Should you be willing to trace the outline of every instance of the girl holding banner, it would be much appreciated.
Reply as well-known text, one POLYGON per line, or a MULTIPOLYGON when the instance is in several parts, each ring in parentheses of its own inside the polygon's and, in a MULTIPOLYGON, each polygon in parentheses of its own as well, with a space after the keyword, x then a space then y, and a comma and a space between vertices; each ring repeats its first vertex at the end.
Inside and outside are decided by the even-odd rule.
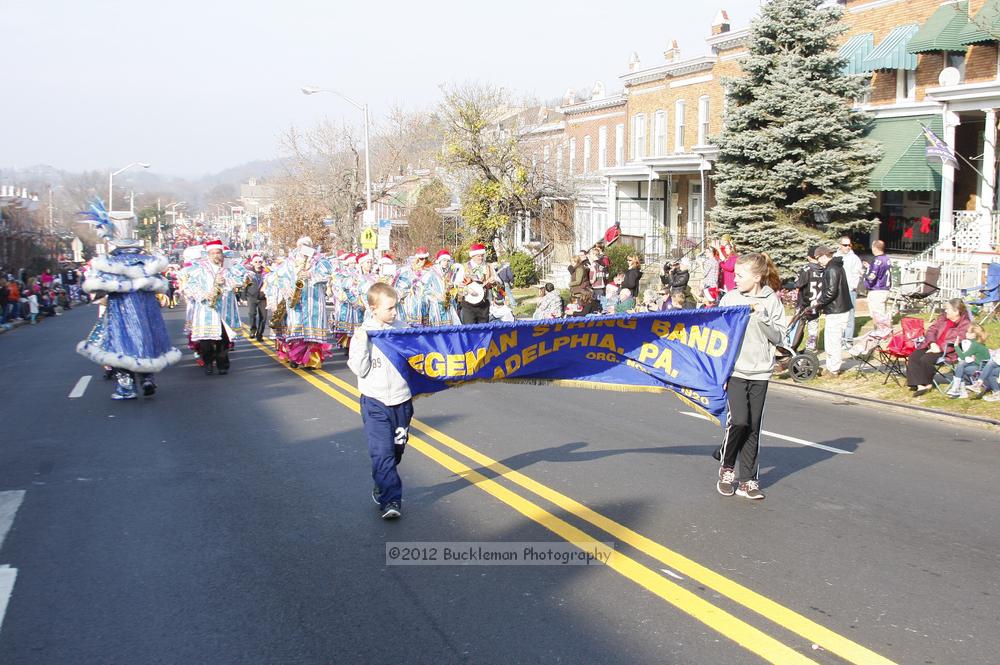
POLYGON ((735 287, 722 298, 720 305, 750 305, 751 314, 733 372, 728 381, 728 416, 723 445, 717 453, 721 459, 717 483, 718 492, 726 496, 736 495, 751 500, 765 499, 758 482, 759 465, 758 461, 759 441, 763 410, 769 381, 775 362, 776 345, 784 338, 786 324, 784 308, 775 292, 781 285, 776 266, 766 254, 753 253, 742 256, 736 261, 734 273, 735 287))

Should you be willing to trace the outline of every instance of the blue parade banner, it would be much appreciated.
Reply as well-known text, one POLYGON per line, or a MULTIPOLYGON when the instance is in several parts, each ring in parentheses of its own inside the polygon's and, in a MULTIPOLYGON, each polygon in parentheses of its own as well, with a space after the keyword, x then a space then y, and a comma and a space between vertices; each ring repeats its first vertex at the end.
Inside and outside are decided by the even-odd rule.
POLYGON ((749 317, 747 305, 703 309, 443 327, 368 331, 371 341, 385 354, 408 383, 414 396, 436 392, 472 381, 492 381, 542 383, 622 391, 670 392, 718 424, 727 410, 725 385, 734 367, 749 317))

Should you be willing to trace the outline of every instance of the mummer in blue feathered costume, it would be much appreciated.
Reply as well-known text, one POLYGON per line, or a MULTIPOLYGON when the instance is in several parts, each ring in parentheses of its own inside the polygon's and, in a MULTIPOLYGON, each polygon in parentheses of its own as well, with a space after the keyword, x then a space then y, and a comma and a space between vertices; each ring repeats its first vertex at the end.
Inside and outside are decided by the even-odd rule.
POLYGON ((157 391, 152 375, 181 359, 181 352, 171 344, 156 296, 168 290, 168 283, 161 273, 167 268, 167 258, 147 254, 136 240, 114 239, 114 226, 101 200, 96 200, 87 212, 82 213, 96 228, 98 235, 107 240, 113 249, 106 255, 94 258, 82 286, 83 290, 99 299, 106 295, 106 303, 96 324, 88 337, 76 346, 79 353, 99 364, 113 368, 118 383, 112 399, 123 400, 136 399, 138 382, 145 396, 151 396, 157 391))

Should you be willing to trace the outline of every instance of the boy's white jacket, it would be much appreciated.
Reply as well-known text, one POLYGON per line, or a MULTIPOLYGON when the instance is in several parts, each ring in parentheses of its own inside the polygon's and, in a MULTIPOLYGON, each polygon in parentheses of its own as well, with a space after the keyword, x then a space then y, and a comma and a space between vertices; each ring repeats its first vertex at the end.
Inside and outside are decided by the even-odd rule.
POLYGON ((405 324, 397 320, 391 325, 385 325, 369 317, 354 332, 349 351, 348 366, 358 377, 358 387, 361 394, 377 399, 388 407, 404 403, 411 398, 411 392, 407 383, 388 359, 369 339, 367 331, 395 328, 406 328, 405 324))
POLYGON ((720 301, 720 306, 758 304, 758 309, 751 313, 749 320, 732 376, 748 380, 768 380, 774 367, 776 346, 783 341, 787 325, 784 307, 775 293, 769 286, 763 286, 761 292, 756 296, 749 296, 734 289, 726 293, 720 301))

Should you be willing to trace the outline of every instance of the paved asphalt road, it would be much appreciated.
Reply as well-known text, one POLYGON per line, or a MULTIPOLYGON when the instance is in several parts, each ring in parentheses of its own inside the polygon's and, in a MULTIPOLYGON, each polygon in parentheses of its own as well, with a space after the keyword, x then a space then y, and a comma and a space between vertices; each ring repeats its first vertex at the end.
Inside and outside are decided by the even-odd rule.
MULTIPOLYGON (((380 521, 368 495, 371 483, 353 382, 340 353, 321 374, 289 371, 256 346, 240 341, 229 376, 206 376, 187 358, 161 375, 154 399, 114 403, 97 367, 72 351, 97 312, 79 307, 64 316, 0 336, 0 662, 4 665, 66 664, 585 663, 1000 663, 1000 498, 996 483, 1000 435, 962 426, 772 387, 765 416, 765 437, 761 479, 768 499, 755 503, 716 494, 711 453, 722 430, 688 414, 681 403, 667 396, 508 385, 474 385, 417 400, 413 435, 402 466, 405 489, 404 517, 392 523, 380 521), (616 550, 609 566, 386 565, 386 542, 544 542, 556 547, 568 540, 612 542, 616 550), (94 377, 80 398, 67 397, 83 376, 94 377)), ((182 311, 166 313, 179 347, 182 311)))

